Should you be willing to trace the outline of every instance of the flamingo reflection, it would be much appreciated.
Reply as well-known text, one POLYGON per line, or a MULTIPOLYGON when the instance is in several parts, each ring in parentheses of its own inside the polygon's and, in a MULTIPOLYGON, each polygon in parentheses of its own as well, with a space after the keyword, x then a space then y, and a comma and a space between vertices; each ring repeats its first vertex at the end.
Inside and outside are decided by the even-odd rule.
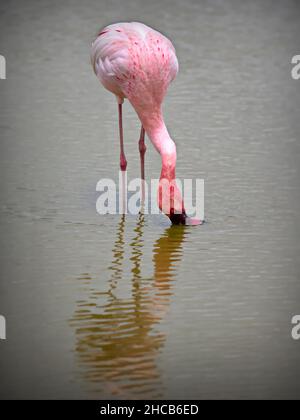
POLYGON ((173 279, 176 274, 176 265, 182 257, 182 245, 188 232, 184 226, 179 226, 167 228, 159 239, 153 245, 153 258, 154 274, 149 277, 143 277, 141 271, 141 262, 143 255, 143 242, 144 216, 141 212, 134 230, 134 236, 130 244, 131 256, 130 260, 132 265, 129 298, 117 297, 116 291, 119 284, 125 281, 124 265, 128 266, 128 260, 124 258, 125 247, 125 215, 122 216, 118 225, 115 243, 112 251, 113 257, 109 270, 111 274, 106 292, 98 292, 89 273, 79 277, 89 287, 88 298, 78 301, 77 308, 71 321, 76 333, 76 350, 80 367, 86 380, 94 385, 94 389, 102 397, 114 396, 118 398, 160 398, 163 394, 163 384, 157 359, 165 343, 166 335, 158 329, 170 305, 173 293, 173 279), (104 298, 104 304, 98 304, 104 298))

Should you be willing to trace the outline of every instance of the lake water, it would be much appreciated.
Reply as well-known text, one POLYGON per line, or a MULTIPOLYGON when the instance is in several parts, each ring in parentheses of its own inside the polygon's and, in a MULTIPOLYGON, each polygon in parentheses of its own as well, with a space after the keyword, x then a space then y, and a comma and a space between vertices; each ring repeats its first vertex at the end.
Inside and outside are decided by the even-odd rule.
MULTIPOLYGON (((291 317, 300 313, 299 213, 300 209, 299 184, 300 82, 291 78, 291 57, 299 53, 300 7, 296 1, 163 1, 113 0, 67 1, 13 1, 0 2, 0 52, 7 60, 7 80, 0 80, 0 121, 1 249, 0 314, 7 318, 7 341, 0 341, 0 398, 298 398, 300 394, 300 342, 291 338, 291 317), (100 178, 118 179, 119 161, 116 102, 110 93, 103 89, 92 72, 89 60, 90 42, 97 30, 110 22, 139 20, 162 31, 174 42, 180 65, 179 75, 170 88, 164 107, 166 122, 177 145, 178 159, 177 175, 181 178, 203 178, 205 182, 205 225, 196 227, 171 227, 163 215, 98 215, 95 207, 97 198, 96 185, 100 178)), ((124 104, 125 147, 130 178, 139 176, 139 122, 129 103, 124 104)), ((147 138, 146 178, 158 178, 160 171, 160 159, 147 138)))

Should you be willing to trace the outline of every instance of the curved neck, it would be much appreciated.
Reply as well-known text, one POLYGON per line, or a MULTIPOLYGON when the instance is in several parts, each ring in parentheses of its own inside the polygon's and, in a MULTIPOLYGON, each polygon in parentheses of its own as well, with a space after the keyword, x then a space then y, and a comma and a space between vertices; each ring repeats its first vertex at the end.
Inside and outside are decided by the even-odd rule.
POLYGON ((146 112, 138 113, 141 121, 145 130, 156 150, 160 153, 162 161, 162 169, 160 179, 165 178, 169 180, 175 179, 176 159, 176 147, 174 142, 171 138, 169 134, 163 119, 162 113, 160 107, 157 111, 144 113, 146 112))

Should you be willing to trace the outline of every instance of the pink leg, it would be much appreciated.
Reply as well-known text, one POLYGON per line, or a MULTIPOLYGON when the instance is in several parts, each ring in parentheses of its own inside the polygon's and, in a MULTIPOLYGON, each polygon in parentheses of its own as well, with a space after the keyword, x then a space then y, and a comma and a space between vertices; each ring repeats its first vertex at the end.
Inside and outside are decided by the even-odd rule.
POLYGON ((145 131, 142 125, 141 129, 139 143, 140 160, 141 166, 141 202, 142 206, 144 206, 145 198, 145 177, 144 158, 146 150, 145 141, 145 131))
POLYGON ((119 122, 119 126, 120 144, 120 167, 121 171, 126 171, 127 165, 127 163, 124 151, 123 134, 122 114, 122 104, 118 104, 119 122))
POLYGON ((139 143, 140 160, 141 164, 141 179, 144 180, 145 180, 145 175, 144 162, 144 158, 146 150, 145 141, 145 131, 142 125, 141 129, 139 143))

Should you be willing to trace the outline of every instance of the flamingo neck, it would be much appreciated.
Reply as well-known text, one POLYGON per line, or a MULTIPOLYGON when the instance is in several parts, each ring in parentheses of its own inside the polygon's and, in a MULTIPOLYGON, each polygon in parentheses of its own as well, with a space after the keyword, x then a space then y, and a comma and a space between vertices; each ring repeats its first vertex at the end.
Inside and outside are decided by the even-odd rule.
POLYGON ((162 116, 161 109, 160 109, 155 112, 148 113, 144 115, 139 115, 146 132, 157 151, 160 153, 162 161, 162 168, 161 172, 160 179, 166 178, 170 181, 175 179, 176 159, 176 147, 174 142, 171 138, 165 124, 162 116))

